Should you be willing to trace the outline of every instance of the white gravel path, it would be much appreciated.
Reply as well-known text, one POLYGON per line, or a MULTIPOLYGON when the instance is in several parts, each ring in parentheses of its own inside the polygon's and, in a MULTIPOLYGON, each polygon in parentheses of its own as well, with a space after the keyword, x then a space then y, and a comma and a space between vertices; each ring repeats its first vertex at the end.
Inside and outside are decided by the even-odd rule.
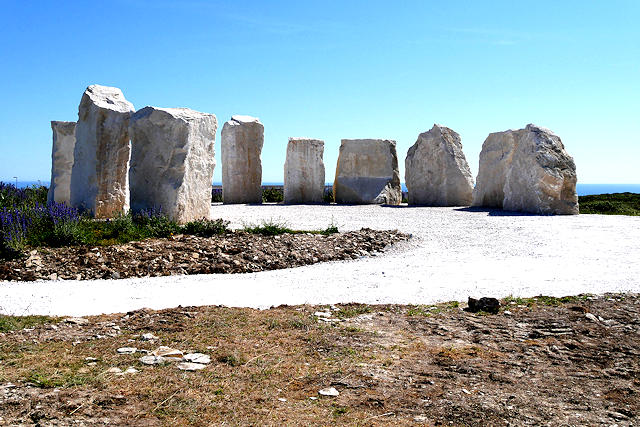
POLYGON ((263 308, 283 304, 325 304, 342 302, 423 304, 451 300, 465 300, 469 296, 531 296, 542 294, 558 296, 581 293, 640 292, 640 217, 586 215, 545 217, 471 211, 452 208, 434 208, 354 206, 213 205, 213 216, 231 220, 234 227, 270 219, 284 221, 294 229, 326 228, 332 221, 343 231, 367 227, 379 229, 397 229, 415 236, 410 242, 400 244, 381 256, 351 261, 324 263, 301 268, 237 275, 207 275, 115 280, 42 282, 28 283, 0 282, 0 312, 7 314, 83 315, 122 312, 144 307, 157 309, 182 305, 221 305, 263 308))

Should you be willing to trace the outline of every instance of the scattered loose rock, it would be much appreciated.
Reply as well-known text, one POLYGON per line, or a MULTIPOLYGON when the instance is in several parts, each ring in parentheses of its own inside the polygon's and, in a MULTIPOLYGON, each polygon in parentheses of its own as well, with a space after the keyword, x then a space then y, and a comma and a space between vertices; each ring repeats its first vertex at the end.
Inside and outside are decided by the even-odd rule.
POLYGON ((411 237, 397 231, 362 230, 328 235, 310 234, 286 234, 275 236, 264 236, 239 231, 209 238, 186 235, 175 236, 169 239, 152 239, 124 244, 95 248, 78 246, 72 247, 34 249, 29 258, 0 261, 0 280, 32 281, 37 280, 49 280, 52 273, 56 273, 58 279, 71 280, 116 279, 138 277, 222 273, 246 273, 296 267, 327 261, 357 259, 361 256, 382 251, 390 245, 411 237))

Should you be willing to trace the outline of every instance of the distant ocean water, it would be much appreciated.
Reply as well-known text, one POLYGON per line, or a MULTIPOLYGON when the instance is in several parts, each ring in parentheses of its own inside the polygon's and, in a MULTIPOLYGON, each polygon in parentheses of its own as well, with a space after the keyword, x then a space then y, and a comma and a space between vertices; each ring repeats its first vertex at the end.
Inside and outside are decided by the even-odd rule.
MULTIPOLYGON (((640 184, 583 184, 577 183, 577 192, 579 196, 599 194, 621 193, 623 192, 640 193, 640 184)), ((18 181, 18 187, 23 188, 34 185, 42 185, 49 186, 49 181, 18 181)), ((283 185, 283 182, 264 182, 263 185, 283 185)), ((405 184, 403 182, 402 187, 403 191, 407 191, 405 184)), ((15 181, 7 180, 6 183, 15 183, 15 181)), ((213 185, 222 185, 218 182, 214 182, 213 185)), ((332 185, 332 183, 327 183, 327 185, 332 185)))

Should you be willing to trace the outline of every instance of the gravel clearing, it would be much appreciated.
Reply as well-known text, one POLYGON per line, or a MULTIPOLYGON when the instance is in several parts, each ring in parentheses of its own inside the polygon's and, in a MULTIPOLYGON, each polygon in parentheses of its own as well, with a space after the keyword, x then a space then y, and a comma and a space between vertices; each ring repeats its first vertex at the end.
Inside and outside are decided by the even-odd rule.
POLYGON ((394 229, 413 234, 413 239, 396 245, 382 255, 357 260, 323 263, 305 267, 246 274, 203 275, 92 281, 69 281, 18 283, 0 282, 0 313, 13 314, 85 315, 122 312, 145 307, 158 309, 183 305, 220 305, 261 308, 286 304, 329 304, 343 302, 417 304, 427 304, 450 300, 465 300, 469 296, 531 296, 541 294, 557 296, 591 293, 640 291, 640 217, 587 215, 573 216, 535 216, 454 208, 316 205, 312 206, 255 205, 215 205, 211 206, 213 217, 228 219, 233 227, 260 223, 264 220, 282 221, 292 228, 305 229, 325 228, 332 222, 342 231, 355 230, 365 227, 376 229, 394 229))

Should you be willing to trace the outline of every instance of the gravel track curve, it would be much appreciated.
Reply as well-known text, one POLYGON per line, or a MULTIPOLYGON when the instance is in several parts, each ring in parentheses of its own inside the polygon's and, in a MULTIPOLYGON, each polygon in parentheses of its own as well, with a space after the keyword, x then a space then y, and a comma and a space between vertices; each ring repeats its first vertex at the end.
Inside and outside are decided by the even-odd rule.
POLYGON ((323 304, 353 302, 371 303, 425 304, 450 300, 465 300, 469 296, 532 296, 540 294, 559 296, 582 293, 640 292, 640 217, 588 215, 572 216, 537 216, 458 208, 320 205, 311 206, 257 205, 229 205, 213 204, 211 217, 228 219, 235 228, 268 220, 284 222, 293 229, 323 229, 333 222, 342 232, 367 227, 375 229, 396 229, 414 235, 410 241, 398 244, 380 256, 348 261, 323 263, 298 268, 247 274, 176 276, 115 280, 41 282, 0 282, 0 313, 15 314, 83 315, 123 312, 144 307, 156 309, 192 305, 220 305, 263 308, 285 304, 323 304))

